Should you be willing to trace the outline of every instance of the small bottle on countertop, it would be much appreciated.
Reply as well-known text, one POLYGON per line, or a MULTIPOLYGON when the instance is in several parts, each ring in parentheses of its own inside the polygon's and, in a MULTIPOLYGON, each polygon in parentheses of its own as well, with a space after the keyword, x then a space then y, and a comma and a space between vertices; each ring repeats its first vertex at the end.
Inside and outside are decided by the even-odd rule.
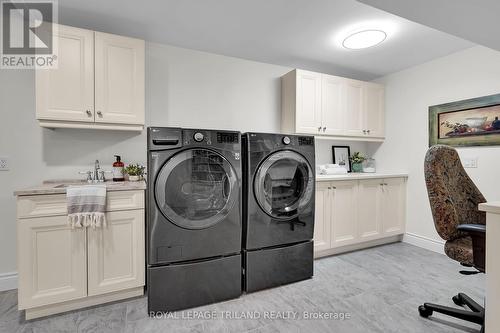
POLYGON ((121 162, 121 156, 115 154, 116 160, 113 164, 113 181, 117 182, 118 181, 124 181, 124 164, 125 163, 121 162))

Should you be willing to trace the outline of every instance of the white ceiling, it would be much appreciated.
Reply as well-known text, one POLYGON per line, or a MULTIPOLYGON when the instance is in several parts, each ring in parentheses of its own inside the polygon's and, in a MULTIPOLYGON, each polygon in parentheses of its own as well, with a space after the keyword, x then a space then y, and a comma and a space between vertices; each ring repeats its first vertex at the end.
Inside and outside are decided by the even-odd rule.
POLYGON ((59 19, 60 23, 112 33, 138 37, 151 41, 236 57, 362 79, 373 79, 475 45, 467 41, 407 20, 353 0, 151 0, 147 1, 117 0, 59 0, 59 19), (378 46, 363 50, 348 50, 341 48, 336 40, 339 32, 355 29, 367 22, 388 31, 389 35, 386 41, 378 46))
POLYGON ((500 39, 499 35, 500 29, 500 0, 417 0, 357 0, 360 2, 368 4, 381 9, 454 35, 500 51, 500 39))

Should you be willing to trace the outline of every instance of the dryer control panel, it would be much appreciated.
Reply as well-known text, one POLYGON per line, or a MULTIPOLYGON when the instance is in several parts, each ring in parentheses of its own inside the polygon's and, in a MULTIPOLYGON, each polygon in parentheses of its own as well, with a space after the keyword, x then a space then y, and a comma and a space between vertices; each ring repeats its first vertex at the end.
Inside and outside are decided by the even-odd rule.
POLYGON ((223 131, 219 131, 199 129, 183 129, 183 144, 186 145, 196 144, 207 145, 217 145, 215 146, 239 144, 241 135, 239 132, 223 131))

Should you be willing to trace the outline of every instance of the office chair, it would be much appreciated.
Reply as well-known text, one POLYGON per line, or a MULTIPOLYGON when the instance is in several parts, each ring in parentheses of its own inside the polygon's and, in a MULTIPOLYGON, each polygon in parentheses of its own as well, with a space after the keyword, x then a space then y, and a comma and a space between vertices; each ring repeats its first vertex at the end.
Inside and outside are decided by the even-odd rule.
MULTIPOLYGON (((478 204, 487 201, 466 173, 460 161, 457 151, 449 146, 437 145, 429 149, 425 158, 425 179, 435 227, 440 237, 446 241, 444 249, 447 256, 459 262, 464 266, 476 268, 479 272, 461 271, 462 274, 473 274, 485 271, 485 245, 486 217, 484 212, 478 211, 478 204)), ((464 293, 459 293, 451 299, 459 306, 466 305, 471 311, 459 309, 428 303, 421 305, 418 309, 421 316, 426 318, 432 315, 434 311, 440 313, 478 324, 482 326, 481 332, 484 332, 484 308, 477 303, 464 293)))

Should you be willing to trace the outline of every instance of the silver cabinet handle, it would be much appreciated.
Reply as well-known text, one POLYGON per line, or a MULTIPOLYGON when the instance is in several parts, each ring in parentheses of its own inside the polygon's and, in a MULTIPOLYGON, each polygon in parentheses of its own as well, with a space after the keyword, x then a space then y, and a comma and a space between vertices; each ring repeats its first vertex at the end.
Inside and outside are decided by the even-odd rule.
POLYGON ((322 126, 318 127, 318 131, 321 131, 322 127, 320 127, 322 126))
POLYGON ((333 189, 331 188, 333 187, 328 187, 329 190, 333 189))
POLYGON ((365 130, 363 130, 363 132, 365 135, 367 131, 365 130))
POLYGON ((327 127, 323 127, 323 132, 325 132, 326 128, 327 127))
POLYGON ((101 111, 97 111, 97 113, 101 118, 102 116, 103 115, 101 111))
POLYGON ((367 130, 367 133, 370 134, 370 130, 367 130))
POLYGON ((89 117, 92 116, 92 112, 90 110, 86 110, 86 113, 89 117))

